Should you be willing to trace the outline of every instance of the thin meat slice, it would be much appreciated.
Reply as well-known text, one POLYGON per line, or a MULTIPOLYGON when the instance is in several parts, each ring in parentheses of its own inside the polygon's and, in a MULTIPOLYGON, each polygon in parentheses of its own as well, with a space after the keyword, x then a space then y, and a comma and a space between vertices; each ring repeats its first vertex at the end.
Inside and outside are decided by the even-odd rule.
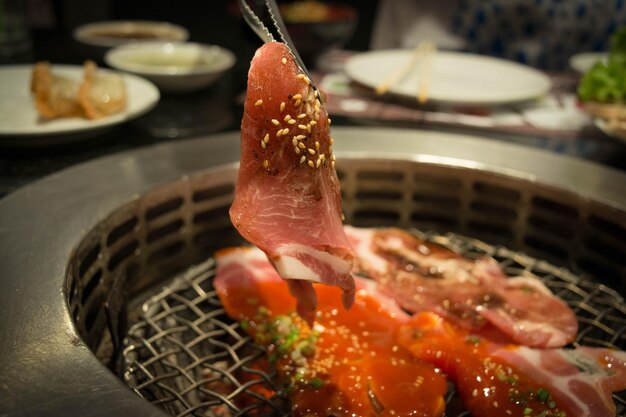
POLYGON ((277 372, 277 386, 282 387, 291 404, 291 413, 294 417, 409 416, 442 416, 445 406, 444 396, 447 390, 445 378, 431 365, 418 360, 408 351, 398 347, 395 335, 401 325, 408 323, 410 317, 398 307, 394 301, 380 292, 375 282, 357 278, 355 303, 350 310, 342 309, 341 290, 331 286, 315 285, 318 298, 318 307, 315 324, 310 326, 294 313, 295 303, 285 283, 274 270, 261 251, 255 248, 236 248, 216 253, 217 273, 214 283, 217 293, 229 316, 239 321, 256 343, 266 347, 269 361, 277 372))
POLYGON ((603 348, 581 347, 574 349, 541 349, 496 343, 476 336, 433 313, 425 312, 416 315, 398 331, 398 344, 408 349, 418 358, 439 367, 454 382, 461 398, 472 415, 487 415, 495 417, 520 416, 569 417, 607 417, 616 415, 616 407, 611 394, 626 389, 626 352, 603 348))
POLYGON ((474 332, 532 347, 561 347, 573 341, 577 335, 578 325, 574 312, 561 300, 552 294, 542 282, 533 276, 508 278, 493 259, 485 258, 474 261, 460 256, 449 250, 438 245, 424 242, 412 235, 399 229, 360 229, 346 226, 346 231, 357 253, 355 272, 369 276, 378 282, 404 308, 411 312, 432 311, 474 332))
POLYGON ((252 60, 248 76, 248 86, 241 128, 241 160, 234 201, 230 209, 231 221, 242 236, 265 252, 281 277, 292 281, 289 285, 292 294, 298 298, 298 311, 310 321, 316 302, 311 283, 323 283, 342 288, 344 307, 349 308, 354 299, 354 280, 351 274, 353 253, 342 226, 341 197, 330 136, 328 115, 307 78, 298 67, 284 43, 272 42, 260 47, 252 60))

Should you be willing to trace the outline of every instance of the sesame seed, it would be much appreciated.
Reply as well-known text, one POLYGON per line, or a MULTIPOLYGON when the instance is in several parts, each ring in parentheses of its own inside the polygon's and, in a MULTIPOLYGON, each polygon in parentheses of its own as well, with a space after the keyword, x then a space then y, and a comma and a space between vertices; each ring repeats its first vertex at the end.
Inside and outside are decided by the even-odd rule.
POLYGON ((331 163, 332 168, 334 169, 335 167, 335 163, 334 159, 331 163))
POLYGON ((269 164, 269 162, 266 158, 266 160, 264 160, 263 165, 265 168, 268 168, 269 164))
POLYGON ((331 155, 331 160, 334 161, 336 160, 336 158, 334 154, 331 155))
POLYGON ((475 397, 479 396, 478 395, 478 391, 479 390, 475 389, 472 391, 472 396, 475 397))
POLYGON ((301 134, 296 136, 295 135, 295 139, 300 140, 302 140, 306 138, 306 136, 301 134))
POLYGON ((298 142, 298 146, 300 149, 304 149, 307 147, 303 144, 305 143, 300 142, 299 144, 298 142))
POLYGON ((281 129, 279 129, 276 134, 276 137, 280 137, 283 133, 283 130, 281 129))
POLYGON ((284 117, 284 121, 287 122, 290 120, 291 120, 291 115, 287 114, 289 115, 287 115, 284 117))
POLYGON ((312 155, 313 155, 317 152, 313 149, 311 148, 306 149, 308 150, 308 152, 312 155))
POLYGON ((295 153, 298 154, 300 154, 300 148, 298 147, 293 148, 295 149, 295 153))
POLYGON ((303 155, 300 159, 300 164, 304 163, 306 161, 306 157, 303 155))
POLYGON ((292 99, 296 100, 300 100, 302 99, 302 95, 301 94, 297 94, 293 96, 292 99))
POLYGON ((320 154, 319 158, 323 161, 324 159, 325 161, 325 154, 321 153, 323 154, 320 154))
POLYGON ((498 404, 499 405, 497 401, 494 401, 493 404, 494 408, 498 408, 498 404))
POLYGON ((316 121, 319 120, 319 114, 317 111, 314 115, 314 118, 316 121))
POLYGON ((263 139, 264 142, 267 143, 268 143, 270 138, 269 133, 266 133, 265 137, 263 139))
POLYGON ((280 107, 280 112, 284 111, 286 105, 285 102, 281 102, 280 107))
POLYGON ((315 102, 316 107, 321 106, 321 103, 319 99, 316 99, 315 102))
POLYGON ((292 139, 292 143, 294 147, 295 145, 297 148, 298 141, 295 137, 292 139))
POLYGON ((302 113, 298 115, 297 118, 297 119, 301 119, 306 117, 306 114, 304 113, 302 113))
POLYGON ((311 125, 312 124, 308 124, 306 127, 307 131, 310 133, 312 128, 311 125))
POLYGON ((310 121, 309 124, 313 126, 317 124, 318 123, 314 120, 310 121))
POLYGON ((303 79, 306 84, 309 85, 310 83, 310 79, 308 77, 304 77, 303 79))
POLYGON ((319 167, 321 163, 321 159, 317 159, 316 163, 316 167, 320 168, 319 167))
POLYGON ((302 101, 301 99, 297 99, 295 103, 293 104, 297 107, 301 105, 302 101))
POLYGON ((305 75, 306 74, 299 74, 298 73, 297 78, 302 79, 304 79, 305 75))
POLYGON ((330 143, 331 145, 334 144, 334 139, 332 138, 330 138, 330 143))
POLYGON ((302 124, 299 124, 298 127, 299 129, 306 130, 307 128, 308 127, 302 124))
POLYGON ((287 60, 284 56, 281 60, 281 61, 284 66, 285 64, 286 66, 287 60))
POLYGON ((262 99, 258 99, 255 103, 255 106, 261 106, 263 104, 263 100, 262 99))
POLYGON ((328 124, 330 125, 332 122, 331 118, 328 118, 328 124))
POLYGON ((260 141, 262 149, 266 149, 266 144, 262 139, 261 142, 260 141))
POLYGON ((282 129, 283 133, 281 134, 286 135, 289 133, 289 128, 286 128, 282 129))
POLYGON ((310 159, 308 162, 308 165, 312 168, 314 168, 314 164, 310 159))
POLYGON ((275 125, 277 126, 281 123, 276 119, 272 119, 271 122, 275 125))
POLYGON ((320 144, 317 140, 315 143, 315 147, 318 151, 320 147, 320 144))
POLYGON ((290 119, 288 122, 288 124, 292 125, 296 123, 296 120, 294 119, 290 119))

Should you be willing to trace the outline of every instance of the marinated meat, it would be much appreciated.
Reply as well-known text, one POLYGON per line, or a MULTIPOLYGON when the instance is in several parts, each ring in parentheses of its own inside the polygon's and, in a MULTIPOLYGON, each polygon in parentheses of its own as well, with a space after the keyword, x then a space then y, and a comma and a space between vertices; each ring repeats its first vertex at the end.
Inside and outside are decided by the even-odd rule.
POLYGON ((269 360, 277 369, 284 392, 291 401, 291 411, 293 416, 442 416, 445 406, 444 395, 447 389, 445 378, 432 366, 416 359, 406 350, 397 345, 395 335, 401 325, 408 322, 409 316, 400 309, 394 301, 379 292, 375 283, 369 280, 357 279, 356 301, 349 311, 342 307, 340 290, 335 287, 316 285, 319 303, 313 328, 294 314, 295 304, 284 281, 276 273, 261 251, 255 248, 236 248, 217 253, 217 274, 214 284, 218 294, 230 317, 241 322, 256 342, 267 347, 269 360))
POLYGON ((523 416, 564 417, 611 417, 615 415, 616 407, 611 397, 612 393, 626 389, 626 352, 601 348, 579 347, 575 349, 540 349, 496 343, 472 334, 445 321, 442 317, 430 312, 416 314, 410 322, 402 326, 398 333, 398 343, 410 350, 416 357, 440 367, 454 383, 465 405, 472 415, 486 415, 494 417, 523 416))

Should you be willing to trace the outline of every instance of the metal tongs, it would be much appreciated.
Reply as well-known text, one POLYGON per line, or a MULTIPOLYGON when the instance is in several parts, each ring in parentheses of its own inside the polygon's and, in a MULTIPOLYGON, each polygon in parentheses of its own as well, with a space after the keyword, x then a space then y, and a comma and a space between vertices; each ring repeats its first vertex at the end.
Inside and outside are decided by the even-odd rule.
MULTIPOLYGON (((281 41, 285 44, 294 58, 301 71, 307 76, 310 82, 310 86, 314 89, 316 95, 321 101, 321 96, 316 85, 313 83, 312 78, 289 35, 277 4, 275 0, 263 0, 267 9, 273 27, 281 41)), ((239 6, 245 21, 264 43, 273 42, 275 39, 271 32, 254 11, 253 11, 245 0, 238 0, 239 6)))

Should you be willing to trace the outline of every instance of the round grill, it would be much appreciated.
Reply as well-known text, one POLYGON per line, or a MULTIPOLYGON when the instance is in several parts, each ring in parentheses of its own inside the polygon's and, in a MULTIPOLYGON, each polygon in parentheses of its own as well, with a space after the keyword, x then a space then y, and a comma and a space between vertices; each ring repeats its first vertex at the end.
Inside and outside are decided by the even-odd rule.
MULTIPOLYGON (((281 413, 285 408, 280 398, 262 402, 256 394, 272 382, 256 371, 253 360, 263 354, 224 316, 211 291, 212 262, 206 260, 219 248, 243 244, 228 218, 237 172, 239 132, 231 132, 200 139, 160 144, 78 165, 32 184, 0 200, 0 310, 6 319, 0 332, 0 414, 4 416, 41 415, 107 417, 111 415, 157 417, 172 415, 257 414, 281 413)), ((529 269, 574 307, 581 323, 580 344, 624 347, 625 319, 621 294, 626 293, 626 175, 603 167, 526 148, 472 137, 425 131, 335 127, 334 132, 346 223, 362 227, 396 226, 407 230, 433 230, 427 237, 468 256, 492 253, 510 275, 529 269)), ((616 399, 620 415, 625 415, 623 396, 616 399)), ((462 415, 451 401, 449 416, 462 415)))
MULTIPOLYGON (((255 388, 276 391, 271 376, 248 366, 263 355, 263 348, 252 343, 238 325, 227 317, 212 286, 215 269, 214 259, 209 259, 178 276, 159 293, 141 305, 140 320, 131 327, 123 354, 127 368, 124 377, 129 386, 141 396, 177 416, 196 415, 200 416, 243 415, 256 411, 263 415, 288 415, 289 406, 280 398, 267 398, 258 394, 255 388)), ((493 257, 509 276, 532 274, 538 277, 555 293, 569 304, 576 312, 580 325, 579 334, 574 344, 604 347, 624 350, 626 346, 626 309, 623 299, 614 290, 551 264, 505 248, 455 234, 423 233, 413 229, 418 238, 431 242, 435 242, 471 259, 486 256, 493 257)), ((447 399, 448 417, 466 416, 459 398, 452 389, 447 399)), ((614 396, 619 417, 626 411, 626 393, 614 396)))

